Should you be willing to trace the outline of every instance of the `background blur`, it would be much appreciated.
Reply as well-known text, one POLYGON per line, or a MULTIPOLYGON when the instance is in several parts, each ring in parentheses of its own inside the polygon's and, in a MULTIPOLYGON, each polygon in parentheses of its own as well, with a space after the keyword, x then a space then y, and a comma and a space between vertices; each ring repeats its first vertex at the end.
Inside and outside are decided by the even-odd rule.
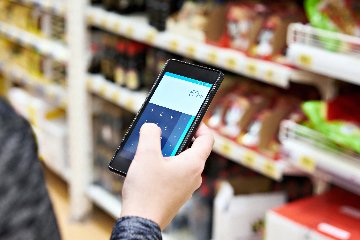
POLYGON ((165 231, 164 239, 233 240, 259 240, 360 239, 360 58, 360 2, 355 0, 253 1, 200 0, 196 1, 138 0, 83 0, 69 1, 43 0, 0 0, 0 92, 32 125, 37 138, 49 188, 64 239, 108 239, 115 219, 120 215, 122 179, 108 171, 107 165, 130 123, 167 59, 173 58, 221 69, 225 72, 225 81, 203 121, 214 130, 216 142, 204 173, 204 183, 165 231))

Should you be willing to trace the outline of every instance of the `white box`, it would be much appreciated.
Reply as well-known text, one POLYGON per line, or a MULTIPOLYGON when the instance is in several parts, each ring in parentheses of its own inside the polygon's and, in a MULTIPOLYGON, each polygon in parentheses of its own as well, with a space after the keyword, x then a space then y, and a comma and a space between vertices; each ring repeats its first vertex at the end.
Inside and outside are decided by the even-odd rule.
POLYGON ((262 240, 262 234, 253 231, 253 227, 265 218, 266 211, 270 209, 284 204, 285 200, 285 194, 281 192, 239 195, 235 196, 233 187, 227 182, 223 182, 217 195, 214 202, 213 232, 212 237, 215 240, 262 240))

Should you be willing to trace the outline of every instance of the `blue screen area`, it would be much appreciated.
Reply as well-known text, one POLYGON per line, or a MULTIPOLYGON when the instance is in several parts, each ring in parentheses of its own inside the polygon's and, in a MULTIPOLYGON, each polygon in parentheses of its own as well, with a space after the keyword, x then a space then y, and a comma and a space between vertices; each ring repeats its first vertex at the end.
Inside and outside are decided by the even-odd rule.
POLYGON ((144 123, 155 123, 162 129, 161 145, 163 156, 174 156, 178 150, 204 101, 212 85, 208 83, 189 78, 172 73, 166 72, 163 77, 154 93, 137 122, 133 130, 124 146, 118 153, 121 157, 129 160, 133 159, 136 151, 139 138, 139 130, 144 123))

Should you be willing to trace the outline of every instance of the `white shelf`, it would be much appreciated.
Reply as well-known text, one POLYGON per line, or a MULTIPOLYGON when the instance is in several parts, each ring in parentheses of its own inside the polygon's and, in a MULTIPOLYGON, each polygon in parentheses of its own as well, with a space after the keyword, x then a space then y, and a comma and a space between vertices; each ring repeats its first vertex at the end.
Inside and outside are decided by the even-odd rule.
POLYGON ((282 123, 280 135, 283 147, 289 155, 289 160, 299 168, 315 176, 322 178, 327 181, 331 182, 351 191, 360 194, 360 158, 347 154, 343 153, 343 151, 327 147, 327 140, 320 134, 312 130, 297 124, 290 121, 286 121, 282 123), (309 135, 314 136, 315 141, 310 139, 309 135))
POLYGON ((17 66, 11 64, 7 64, 0 60, 0 70, 4 72, 6 75, 10 76, 12 80, 20 84, 23 84, 32 91, 48 100, 57 105, 65 107, 67 104, 67 95, 65 90, 63 87, 52 84, 45 84, 43 80, 34 76, 33 76, 23 69, 17 66))
POLYGON ((65 45, 59 42, 43 38, 31 33, 9 24, 0 21, 0 33, 4 35, 8 38, 19 43, 20 44, 26 46, 30 46, 36 48, 40 53, 51 56, 60 61, 66 62, 69 56, 69 52, 65 45))
POLYGON ((360 85, 360 38, 338 33, 331 32, 314 28, 313 27, 297 23, 290 25, 288 33, 288 46, 287 57, 292 63, 302 68, 316 73, 321 74, 359 85, 360 85), (335 49, 332 51, 328 49, 335 49))
POLYGON ((140 109, 147 95, 147 93, 143 91, 137 92, 138 91, 133 91, 126 89, 106 80, 103 76, 99 75, 90 75, 88 78, 88 89, 92 92, 117 105, 135 113, 140 109))
MULTIPOLYGON (((284 161, 275 161, 247 148, 243 147, 224 137, 218 134, 215 134, 215 142, 214 151, 240 164, 250 168, 260 173, 277 180, 280 180, 286 168, 286 165, 284 161)), ((102 97, 115 104, 135 113, 139 110, 145 100, 146 96, 146 92, 139 92, 131 91, 125 88, 120 87, 108 81, 99 75, 93 75, 88 77, 88 85, 90 90, 94 93, 102 97)))
POLYGON ((314 79, 314 74, 310 74, 302 71, 299 71, 287 66, 272 62, 249 57, 242 53, 231 49, 217 47, 184 37, 180 35, 169 32, 159 32, 148 24, 146 18, 138 15, 133 16, 124 16, 101 9, 97 7, 89 7, 87 11, 88 23, 92 25, 129 38, 135 40, 178 54, 218 67, 222 68, 235 73, 253 78, 274 85, 282 87, 288 87, 290 79, 295 79, 309 83, 314 79))
POLYGON ((276 180, 281 180, 283 175, 286 170, 286 162, 279 160, 276 161, 270 158, 268 158, 252 150, 242 146, 218 134, 214 133, 215 139, 214 151, 219 154, 233 161, 249 168, 253 170, 269 177, 276 180))
POLYGON ((120 217, 121 209, 121 205, 120 196, 116 197, 103 188, 97 185, 94 184, 89 187, 88 186, 87 193, 88 197, 97 205, 104 210, 109 214, 116 219, 120 217))
POLYGON ((48 10, 54 11, 57 15, 65 15, 66 9, 66 4, 67 0, 18 0, 18 2, 23 2, 21 3, 32 5, 32 4, 41 6, 43 9, 48 10))

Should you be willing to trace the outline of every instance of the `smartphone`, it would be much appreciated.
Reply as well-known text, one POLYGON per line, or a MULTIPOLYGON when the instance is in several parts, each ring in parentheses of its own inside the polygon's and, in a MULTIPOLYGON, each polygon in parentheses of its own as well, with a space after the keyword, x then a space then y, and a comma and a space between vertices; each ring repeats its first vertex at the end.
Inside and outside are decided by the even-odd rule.
POLYGON ((141 126, 145 123, 155 123, 162 129, 161 142, 162 153, 164 157, 174 156, 180 153, 187 148, 193 138, 194 134, 209 106, 211 101, 219 88, 224 76, 221 71, 173 59, 167 61, 165 65, 150 91, 144 103, 130 126, 109 165, 110 170, 125 177, 132 161, 135 155, 139 138, 139 133, 141 126))

